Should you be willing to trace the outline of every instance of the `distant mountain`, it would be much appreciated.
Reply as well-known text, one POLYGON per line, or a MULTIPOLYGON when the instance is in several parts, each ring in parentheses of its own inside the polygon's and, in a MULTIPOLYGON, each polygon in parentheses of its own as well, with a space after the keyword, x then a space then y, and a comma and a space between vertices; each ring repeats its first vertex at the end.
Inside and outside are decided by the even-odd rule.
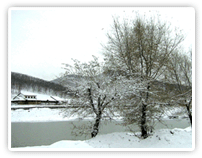
MULTIPOLYGON (((51 81, 51 82, 55 82, 53 83, 64 85, 66 87, 74 87, 76 84, 76 82, 79 82, 81 78, 83 78, 82 76, 76 75, 70 74, 72 75, 65 75, 67 76, 60 77, 51 81)), ((101 76, 100 77, 104 75, 107 76, 115 76, 120 75, 121 72, 115 71, 108 71, 104 73, 97 76, 97 77, 101 76)), ((89 77, 84 77, 87 78, 89 77)), ((122 73, 123 75, 123 72, 122 73)))
POLYGON ((23 74, 14 72, 11 72, 11 89, 14 89, 19 91, 22 90, 30 90, 36 92, 42 92, 47 93, 45 92, 54 93, 59 93, 61 94, 66 92, 67 88, 59 84, 49 81, 48 81, 38 78, 23 74))
POLYGON ((71 89, 71 87, 75 87, 77 82, 79 82, 82 77, 83 76, 73 75, 66 75, 65 77, 61 77, 53 80, 51 82, 62 85, 71 89))

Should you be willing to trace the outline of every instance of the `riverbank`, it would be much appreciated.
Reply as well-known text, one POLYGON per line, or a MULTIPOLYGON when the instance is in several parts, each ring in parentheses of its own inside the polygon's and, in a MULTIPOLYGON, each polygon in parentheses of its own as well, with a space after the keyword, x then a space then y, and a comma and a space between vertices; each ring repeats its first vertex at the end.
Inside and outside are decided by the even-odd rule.
POLYGON ((108 151, 106 150, 115 151, 139 151, 143 150, 154 151, 183 151, 188 150, 186 151, 191 151, 194 149, 194 145, 192 141, 192 131, 191 127, 187 127, 189 128, 182 129, 176 128, 171 130, 169 129, 161 129, 157 130, 150 136, 146 139, 142 139, 137 136, 141 133, 138 133, 137 131, 136 135, 132 133, 124 132, 118 132, 107 134, 103 134, 105 135, 100 134, 94 138, 93 138, 86 140, 81 141, 81 140, 74 141, 66 140, 59 141, 47 146, 37 146, 21 148, 14 148, 17 150, 33 151, 41 149, 47 151, 51 151, 56 150, 54 151, 62 150, 71 151, 77 149, 75 150, 88 151, 103 151, 101 150, 108 151))
MULTIPOLYGON (((34 121, 28 122, 12 122, 11 125, 11 147, 15 148, 18 147, 34 146, 49 145, 62 140, 76 141, 87 140, 91 138, 90 134, 92 126, 92 120, 85 120, 73 119, 75 120, 61 121, 48 121, 32 122, 34 121), (78 129, 74 129, 75 126, 80 127, 84 130, 88 130, 86 135, 75 135, 74 131, 75 132, 79 133, 78 129)), ((99 131, 99 135, 104 135, 106 134, 128 132, 130 131, 128 127, 129 126, 123 126, 121 120, 110 120, 112 121, 106 120, 102 120, 101 123, 99 131)), ((163 123, 156 122, 154 127, 155 131, 164 129, 167 130, 171 130, 175 128, 178 128, 183 129, 189 126, 190 126, 189 120, 185 119, 170 119, 166 120, 163 120, 163 123)), ((130 128, 137 132, 140 130, 137 126, 132 125, 130 128)))

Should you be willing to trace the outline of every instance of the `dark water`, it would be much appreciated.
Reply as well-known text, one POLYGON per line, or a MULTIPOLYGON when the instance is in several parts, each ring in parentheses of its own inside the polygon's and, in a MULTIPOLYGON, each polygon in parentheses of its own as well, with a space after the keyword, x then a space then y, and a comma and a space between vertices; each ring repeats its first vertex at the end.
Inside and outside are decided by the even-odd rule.
MULTIPOLYGON (((82 140, 89 139, 91 135, 87 135, 87 137, 83 136, 76 136, 71 133, 73 128, 72 122, 75 125, 88 125, 90 121, 86 121, 82 120, 82 121, 68 121, 46 122, 12 122, 11 125, 11 147, 19 147, 32 146, 49 145, 55 142, 62 140, 82 140)), ((100 129, 100 133, 98 134, 104 134, 116 132, 123 132, 128 131, 127 127, 125 127, 120 124, 122 122, 112 121, 103 121, 101 126, 100 129)), ((173 120, 167 120, 163 122, 168 126, 166 126, 160 123, 156 124, 155 129, 170 128, 170 129, 175 128, 185 128, 189 126, 190 126, 189 121, 190 120, 184 119, 177 119, 173 120)), ((134 127, 135 130, 138 131, 138 127, 134 127)))

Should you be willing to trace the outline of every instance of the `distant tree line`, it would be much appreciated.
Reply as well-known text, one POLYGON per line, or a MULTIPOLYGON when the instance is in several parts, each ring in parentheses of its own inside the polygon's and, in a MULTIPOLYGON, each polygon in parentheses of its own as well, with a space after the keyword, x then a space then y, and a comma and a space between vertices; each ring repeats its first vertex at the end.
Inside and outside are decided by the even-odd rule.
POLYGON ((61 96, 66 95, 65 93, 67 92, 66 88, 64 86, 48 81, 30 76, 14 72, 11 72, 11 88, 12 92, 17 92, 17 93, 21 91, 21 90, 25 90, 42 93, 48 94, 52 94, 61 96))

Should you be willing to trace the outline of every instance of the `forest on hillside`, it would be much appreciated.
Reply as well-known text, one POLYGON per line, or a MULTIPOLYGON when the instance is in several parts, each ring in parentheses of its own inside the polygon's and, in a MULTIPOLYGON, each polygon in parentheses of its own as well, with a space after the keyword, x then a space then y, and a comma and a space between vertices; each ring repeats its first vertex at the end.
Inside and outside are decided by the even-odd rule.
POLYGON ((67 91, 67 88, 59 84, 49 81, 45 81, 45 80, 34 77, 27 75, 19 73, 13 72, 11 72, 11 92, 14 93, 18 93, 22 90, 26 90, 28 91, 41 93, 48 94, 56 95, 61 96, 65 96, 67 91))

